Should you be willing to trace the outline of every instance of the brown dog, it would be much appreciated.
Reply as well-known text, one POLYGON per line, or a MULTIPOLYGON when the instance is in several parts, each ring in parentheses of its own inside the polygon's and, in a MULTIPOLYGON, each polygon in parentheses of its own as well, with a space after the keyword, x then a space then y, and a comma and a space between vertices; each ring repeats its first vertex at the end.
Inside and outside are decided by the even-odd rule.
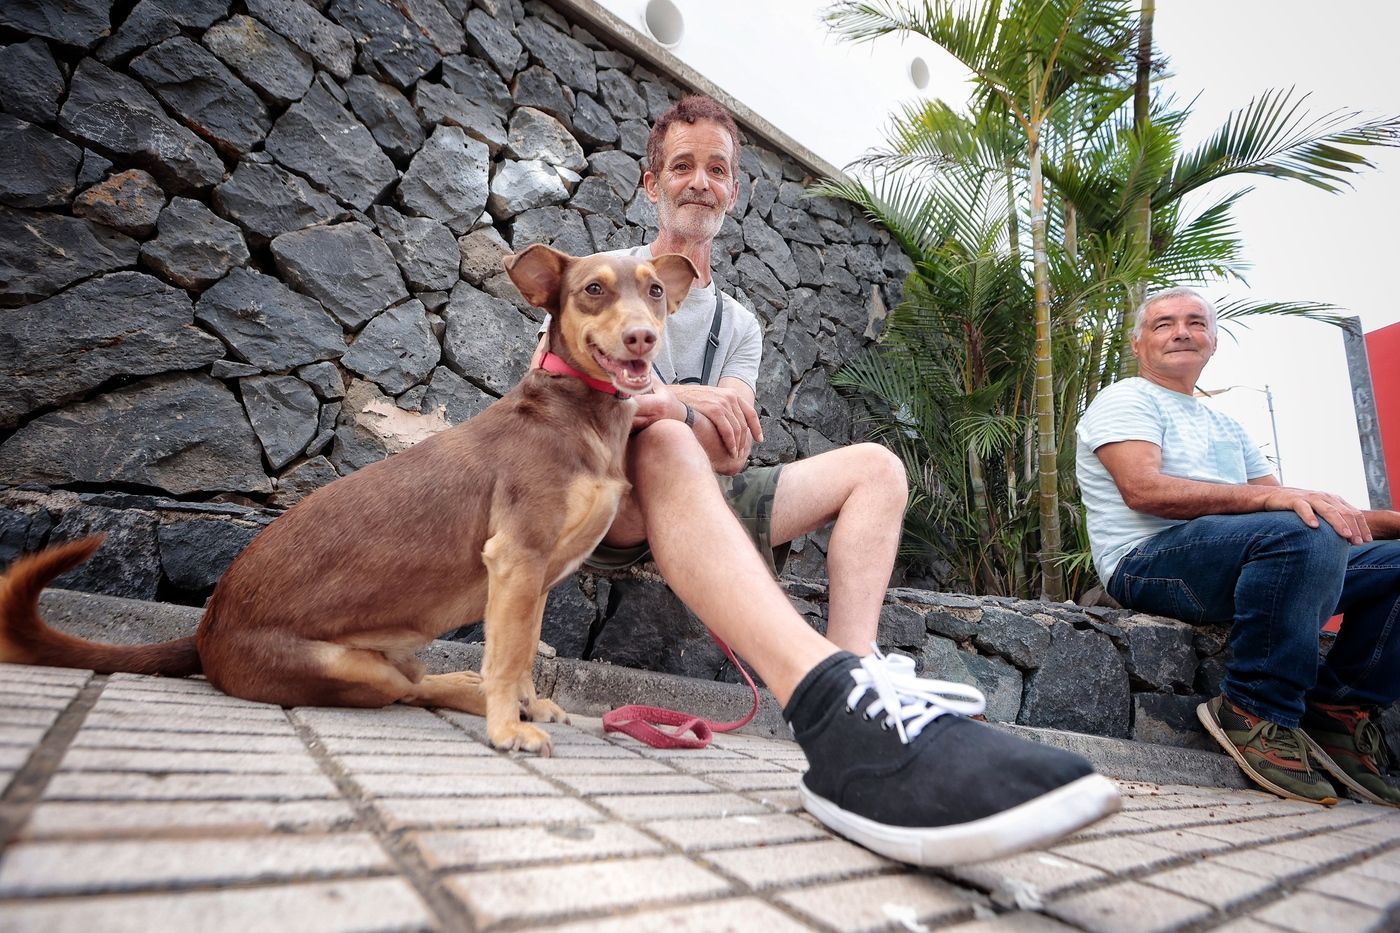
POLYGON ((203 672, 214 686, 235 697, 284 705, 379 707, 397 702, 484 714, 493 745, 550 754, 548 734, 520 719, 563 721, 563 709, 536 695, 531 675, 546 594, 554 584, 576 569, 609 528, 627 484, 623 456, 635 405, 623 394, 646 390, 665 318, 679 306, 696 274, 689 260, 674 254, 646 260, 604 256, 574 258, 537 244, 505 260, 508 273, 526 299, 552 313, 545 370, 532 370, 512 391, 471 420, 319 489, 266 528, 230 566, 210 598, 195 637, 125 648, 85 641, 53 631, 37 615, 37 597, 48 580, 85 560, 100 545, 100 537, 68 543, 20 560, 0 582, 0 661, 179 676, 203 672), (426 676, 415 652, 440 634, 485 616, 483 671, 426 676))

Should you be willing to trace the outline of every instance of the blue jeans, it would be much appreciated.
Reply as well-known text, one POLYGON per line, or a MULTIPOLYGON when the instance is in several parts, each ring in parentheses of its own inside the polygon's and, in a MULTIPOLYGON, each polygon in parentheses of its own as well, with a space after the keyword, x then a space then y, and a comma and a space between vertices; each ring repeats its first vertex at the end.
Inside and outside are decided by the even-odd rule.
POLYGON ((1230 623, 1231 658, 1221 690, 1237 707, 1286 727, 1297 727, 1307 700, 1350 705, 1388 705, 1400 697, 1400 541, 1379 541, 1353 547, 1324 523, 1312 530, 1292 511, 1206 516, 1166 529, 1139 545, 1120 561, 1106 589, 1125 608, 1171 617, 1190 623, 1230 623), (1320 631, 1328 619, 1340 611, 1347 617, 1326 661, 1318 664, 1320 631))

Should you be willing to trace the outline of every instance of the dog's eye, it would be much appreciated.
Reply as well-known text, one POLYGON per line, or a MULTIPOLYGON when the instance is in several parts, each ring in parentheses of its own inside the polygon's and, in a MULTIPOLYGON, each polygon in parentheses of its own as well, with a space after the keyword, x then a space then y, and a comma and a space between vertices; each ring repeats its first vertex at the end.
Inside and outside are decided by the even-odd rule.
POLYGON ((584 290, 588 295, 596 297, 602 295, 604 292, 602 285, 596 282, 592 282, 587 285, 584 290))
POLYGON ((653 299, 661 299, 664 295, 664 290, 661 285, 654 283, 650 287, 650 294, 653 299))

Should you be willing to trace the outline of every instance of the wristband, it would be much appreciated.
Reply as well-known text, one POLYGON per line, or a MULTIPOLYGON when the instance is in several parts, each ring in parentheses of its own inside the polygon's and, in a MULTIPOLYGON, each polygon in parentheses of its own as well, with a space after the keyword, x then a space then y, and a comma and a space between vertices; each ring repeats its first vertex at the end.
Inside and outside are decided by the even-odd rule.
POLYGON ((687 427, 693 427, 695 420, 695 411, 690 405, 683 403, 685 410, 684 424, 685 423, 687 427))

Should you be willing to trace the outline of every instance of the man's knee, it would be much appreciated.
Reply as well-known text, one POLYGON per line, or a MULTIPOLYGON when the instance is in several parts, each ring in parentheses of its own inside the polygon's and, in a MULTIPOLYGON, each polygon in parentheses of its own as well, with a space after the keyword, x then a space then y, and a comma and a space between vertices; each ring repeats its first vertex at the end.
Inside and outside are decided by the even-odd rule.
POLYGON ((629 442, 629 459, 634 470, 656 467, 675 469, 693 468, 710 472, 708 457, 690 428, 681 422, 667 419, 655 422, 633 435, 629 442))
POLYGON ((1254 514, 1252 523, 1261 544, 1306 553, 1309 564, 1317 571, 1345 572, 1351 546, 1350 542, 1343 538, 1324 520, 1319 519, 1318 527, 1311 527, 1296 513, 1280 511, 1254 514))
POLYGON ((907 502, 908 490, 907 473, 902 459, 896 454, 880 444, 866 442, 854 445, 851 450, 858 457, 857 466, 861 480, 873 484, 883 491, 903 502, 907 502))

